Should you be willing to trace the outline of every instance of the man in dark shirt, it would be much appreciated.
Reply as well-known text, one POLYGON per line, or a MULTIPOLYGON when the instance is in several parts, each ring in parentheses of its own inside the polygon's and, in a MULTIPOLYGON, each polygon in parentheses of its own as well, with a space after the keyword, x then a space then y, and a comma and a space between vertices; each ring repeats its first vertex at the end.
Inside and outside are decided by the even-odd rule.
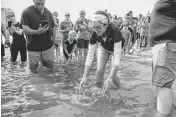
POLYGON ((157 89, 158 94, 157 97, 157 108, 158 114, 162 117, 168 117, 172 109, 173 102, 173 98, 172 85, 174 82, 176 78, 176 0, 158 0, 154 7, 154 8, 151 15, 151 20, 149 30, 149 38, 153 44, 154 45, 153 50, 153 68, 152 83, 157 89))
POLYGON ((53 41, 55 44, 56 40, 56 36, 55 31, 56 31, 54 19, 52 14, 48 9, 44 7, 45 3, 45 0, 33 0, 34 4, 34 5, 28 7, 24 10, 22 14, 21 21, 23 28, 23 30, 27 37, 27 49, 29 54, 30 70, 35 73, 38 66, 39 60, 42 60, 42 62, 44 66, 49 68, 53 68, 54 56, 54 52, 53 41))
POLYGON ((21 60, 22 64, 24 62, 26 62, 27 58, 26 45, 26 41, 24 37, 22 27, 20 23, 16 21, 14 12, 10 11, 7 14, 8 22, 11 22, 11 26, 10 24, 8 28, 9 29, 10 35, 11 35, 13 39, 12 43, 10 47, 11 57, 11 62, 16 62, 17 56, 19 51, 21 56, 21 60))

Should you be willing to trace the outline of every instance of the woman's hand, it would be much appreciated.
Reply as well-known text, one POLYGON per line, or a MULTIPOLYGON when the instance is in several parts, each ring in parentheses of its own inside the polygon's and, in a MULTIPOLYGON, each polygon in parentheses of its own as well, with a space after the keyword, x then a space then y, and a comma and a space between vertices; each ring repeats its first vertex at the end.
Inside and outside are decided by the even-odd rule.
POLYGON ((107 78, 105 82, 104 81, 103 91, 104 89, 103 93, 107 93, 106 92, 110 87, 112 83, 112 78, 107 78))
POLYGON ((87 81, 87 77, 82 76, 84 77, 82 78, 80 84, 80 89, 79 87, 80 91, 83 86, 84 88, 84 86, 87 81))

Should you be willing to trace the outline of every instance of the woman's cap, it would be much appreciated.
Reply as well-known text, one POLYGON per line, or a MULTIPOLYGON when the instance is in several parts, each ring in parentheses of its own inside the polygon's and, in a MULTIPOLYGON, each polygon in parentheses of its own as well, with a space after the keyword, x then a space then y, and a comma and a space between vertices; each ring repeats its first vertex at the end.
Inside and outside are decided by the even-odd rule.
POLYGON ((92 21, 98 21, 104 24, 108 24, 108 19, 105 15, 101 14, 94 14, 92 18, 92 21))

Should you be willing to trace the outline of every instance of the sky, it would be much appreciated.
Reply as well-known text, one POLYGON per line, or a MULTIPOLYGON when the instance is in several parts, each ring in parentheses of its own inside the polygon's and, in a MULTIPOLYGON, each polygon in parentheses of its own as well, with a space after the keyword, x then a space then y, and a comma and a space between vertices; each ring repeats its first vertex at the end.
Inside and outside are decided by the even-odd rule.
MULTIPOLYGON (((107 9, 109 13, 113 14, 111 15, 116 15, 119 17, 124 17, 125 14, 130 10, 132 10, 134 14, 134 16, 136 16, 141 13, 141 14, 146 15, 149 10, 151 12, 156 1, 157 0, 46 0, 45 7, 49 9, 51 12, 56 11, 57 11, 59 15, 58 17, 61 21, 65 18, 64 17, 65 12, 69 12, 71 15, 71 20, 74 21, 79 17, 79 11, 84 9, 86 12, 86 16, 87 18, 91 18, 92 14, 96 11, 99 10, 103 10, 107 9)), ((18 20, 20 20, 22 11, 26 8, 31 5, 33 5, 33 0, 1 0, 1 7, 10 8, 15 12, 17 21, 18 20)))

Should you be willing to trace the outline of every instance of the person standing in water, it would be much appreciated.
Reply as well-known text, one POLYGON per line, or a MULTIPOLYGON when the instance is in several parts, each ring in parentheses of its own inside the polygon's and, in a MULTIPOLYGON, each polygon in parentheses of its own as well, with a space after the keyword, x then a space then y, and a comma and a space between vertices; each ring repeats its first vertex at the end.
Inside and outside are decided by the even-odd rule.
POLYGON ((118 88, 121 87, 119 79, 116 74, 119 66, 120 66, 122 49, 122 38, 123 38, 118 26, 112 22, 111 23, 108 14, 104 11, 98 11, 96 12, 95 12, 92 18, 92 22, 93 32, 90 39, 89 48, 86 60, 84 72, 82 79, 80 83, 80 89, 84 86, 88 78, 88 73, 92 63, 94 57, 94 53, 98 44, 99 45, 98 52, 97 68, 96 77, 96 81, 95 85, 100 88, 104 88, 104 91, 106 91, 113 85, 111 84, 115 84, 118 88), (103 79, 105 68, 107 62, 110 57, 112 58, 111 69, 110 73, 108 77, 104 83, 104 87, 103 84, 103 79))
POLYGON ((124 39, 124 43, 123 52, 124 57, 125 55, 126 52, 129 53, 130 49, 131 35, 131 34, 128 28, 128 25, 124 25, 121 31, 122 35, 124 39))
POLYGON ((153 47, 153 53, 152 51, 153 56, 153 60, 152 72, 153 70, 152 79, 152 83, 155 87, 156 85, 157 93, 157 113, 160 115, 157 117, 168 117, 171 112, 173 104, 173 93, 172 86, 176 78, 176 0, 158 0, 155 5, 151 15, 151 20, 149 28, 149 39, 151 40, 153 47))
POLYGON ((77 38, 78 42, 77 46, 78 48, 78 52, 77 50, 78 54, 76 55, 78 55, 78 59, 83 58, 85 58, 87 54, 89 41, 90 39, 90 28, 89 26, 90 20, 89 20, 84 16, 86 16, 86 12, 83 10, 81 10, 79 14, 80 16, 80 18, 78 18, 75 24, 75 29, 77 33, 77 38))
POLYGON ((54 48, 53 43, 55 46, 56 42, 56 29, 54 19, 52 14, 45 6, 45 0, 33 0, 34 4, 24 9, 21 17, 21 21, 23 29, 24 34, 25 32, 27 42, 27 46, 29 62, 30 71, 33 73, 37 73, 37 70, 40 60, 42 64, 42 66, 49 68, 50 70, 54 70, 54 48))
POLYGON ((22 27, 22 23, 21 25, 18 21, 17 23, 14 12, 10 11, 8 11, 7 16, 8 19, 11 24, 9 27, 9 30, 10 34, 13 38, 13 39, 12 43, 10 47, 11 57, 10 61, 13 63, 16 62, 17 56, 18 56, 18 52, 20 52, 21 58, 21 62, 24 63, 27 61, 27 56, 26 41, 24 37, 22 27))

